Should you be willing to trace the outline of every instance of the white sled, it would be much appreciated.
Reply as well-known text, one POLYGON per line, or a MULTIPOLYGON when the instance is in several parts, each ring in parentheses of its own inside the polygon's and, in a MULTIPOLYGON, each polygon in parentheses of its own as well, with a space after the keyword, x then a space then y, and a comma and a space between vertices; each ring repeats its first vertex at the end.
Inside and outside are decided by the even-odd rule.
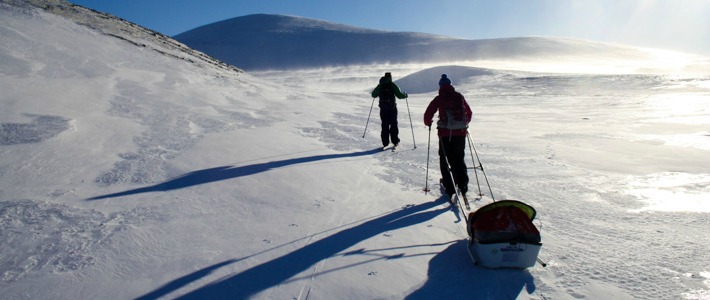
POLYGON ((469 214, 468 220, 469 236, 468 251, 474 264, 489 268, 507 268, 522 269, 534 266, 538 260, 538 256, 542 245, 539 232, 532 222, 536 214, 535 209, 525 203, 514 200, 502 200, 487 205, 469 214))
POLYGON ((486 244, 482 244, 473 238, 468 244, 468 250, 471 257, 475 264, 488 268, 509 268, 522 269, 534 266, 537 260, 542 244, 540 243, 534 244, 510 242, 486 244))

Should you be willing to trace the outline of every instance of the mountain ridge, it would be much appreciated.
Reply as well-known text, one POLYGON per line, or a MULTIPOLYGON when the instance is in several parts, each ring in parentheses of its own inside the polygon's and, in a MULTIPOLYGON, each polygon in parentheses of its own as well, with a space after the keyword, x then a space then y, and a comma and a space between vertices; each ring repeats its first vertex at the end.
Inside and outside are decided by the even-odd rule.
POLYGON ((193 48, 245 70, 288 69, 339 66, 357 64, 403 63, 439 63, 547 55, 563 56, 572 55, 592 56, 612 51, 627 57, 645 57, 645 52, 633 47, 568 38, 554 37, 520 37, 472 40, 423 33, 374 30, 301 17, 264 14, 254 14, 225 20, 201 26, 172 37, 193 48))

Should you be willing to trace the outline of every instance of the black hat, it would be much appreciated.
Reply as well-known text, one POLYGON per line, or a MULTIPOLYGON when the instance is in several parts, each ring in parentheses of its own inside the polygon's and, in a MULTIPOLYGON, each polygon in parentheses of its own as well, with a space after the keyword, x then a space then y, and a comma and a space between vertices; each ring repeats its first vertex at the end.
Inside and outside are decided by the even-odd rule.
POLYGON ((451 84, 451 80, 448 78, 446 74, 442 74, 441 77, 441 79, 439 81, 439 85, 441 86, 446 84, 450 85, 451 84))

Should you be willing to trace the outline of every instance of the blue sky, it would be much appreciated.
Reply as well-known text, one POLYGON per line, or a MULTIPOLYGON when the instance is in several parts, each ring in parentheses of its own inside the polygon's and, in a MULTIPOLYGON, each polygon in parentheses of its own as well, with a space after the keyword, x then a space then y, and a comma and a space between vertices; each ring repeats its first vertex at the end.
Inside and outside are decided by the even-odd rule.
POLYGON ((339 1, 331 0, 88 0, 70 0, 70 2, 115 15, 122 18, 170 36, 207 24, 235 17, 259 13, 294 15, 349 25, 381 30, 423 32, 472 39, 529 36, 548 36, 571 37, 639 46, 669 49, 699 54, 710 55, 710 0, 437 0, 412 0, 408 1, 378 0, 339 1))

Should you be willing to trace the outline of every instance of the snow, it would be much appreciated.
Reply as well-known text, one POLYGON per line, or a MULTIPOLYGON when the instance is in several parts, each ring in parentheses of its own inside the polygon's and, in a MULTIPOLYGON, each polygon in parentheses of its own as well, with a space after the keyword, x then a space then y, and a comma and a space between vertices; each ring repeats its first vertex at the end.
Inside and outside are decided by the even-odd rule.
MULTIPOLYGON (((71 18, 4 2, 0 4, 0 104, 0 244, 0 299, 210 299, 489 299, 710 299, 710 239, 708 154, 710 81, 706 57, 694 62, 684 55, 647 62, 619 60, 626 52, 606 52, 609 64, 581 56, 572 63, 535 55, 522 59, 498 59, 471 63, 362 65, 294 70, 241 72, 126 24, 115 27, 77 25, 96 19, 89 10, 71 18), (436 142, 421 122, 424 109, 434 95, 439 73, 449 73, 474 110, 471 134, 496 200, 519 199, 537 208, 543 244, 540 258, 549 265, 520 270, 491 270, 473 266, 466 251, 465 211, 452 210, 436 188, 426 196, 421 188, 434 185, 439 178, 436 142), (364 133, 372 100, 369 93, 383 73, 389 71, 411 97, 399 102, 402 145, 396 152, 380 151, 378 110, 374 110, 364 133), (654 73, 638 72, 638 65, 650 66, 654 73), (429 154, 429 178, 425 177, 429 154)), ((484 199, 472 203, 473 209, 493 201, 483 181, 484 199)))

